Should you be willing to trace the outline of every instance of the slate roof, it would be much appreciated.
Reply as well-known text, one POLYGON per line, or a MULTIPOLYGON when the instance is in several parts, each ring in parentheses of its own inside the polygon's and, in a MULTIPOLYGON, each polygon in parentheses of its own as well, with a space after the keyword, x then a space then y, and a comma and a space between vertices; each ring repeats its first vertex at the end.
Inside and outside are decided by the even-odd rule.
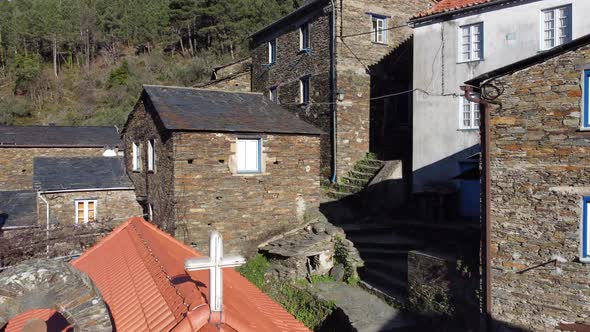
POLYGON ((143 96, 147 96, 161 119, 165 128, 169 130, 179 131, 235 132, 258 133, 281 133, 318 135, 322 133, 318 128, 300 119, 259 93, 230 92, 226 91, 179 87, 153 86, 145 85, 143 96))
POLYGON ((456 11, 468 9, 475 6, 480 5, 490 4, 502 2, 512 1, 514 0, 440 0, 439 2, 430 8, 419 13, 411 19, 414 20, 434 15, 450 13, 456 12, 456 11))
POLYGON ((268 32, 276 32, 275 29, 280 26, 286 26, 290 21, 294 20, 299 17, 303 16, 322 8, 323 4, 328 4, 328 0, 309 0, 303 5, 297 9, 286 15, 274 22, 266 26, 250 35, 250 39, 251 38, 255 40, 264 36, 268 32))
POLYGON ((37 223, 37 195, 36 191, 26 190, 24 191, 0 191, 0 229, 6 228, 30 226, 35 226, 37 223))
MULTIPOLYGON (((86 273, 98 288, 111 313, 114 331, 202 331, 277 332, 283 331, 298 332, 309 331, 305 326, 233 269, 227 268, 223 270, 223 314, 221 323, 217 323, 210 313, 208 296, 209 292, 209 271, 198 271, 187 273, 184 269, 184 261, 188 258, 202 257, 202 255, 141 218, 135 217, 125 222, 71 263, 76 268, 86 273)), ((7 330, 14 323, 10 319, 7 330)))
POLYGON ((134 188, 128 177, 125 169, 123 157, 36 157, 33 161, 33 188, 43 191, 50 191, 84 189, 119 188, 134 188))
POLYGON ((0 126, 0 147, 12 147, 16 146, 33 147, 119 147, 123 145, 115 127, 83 126, 0 126))

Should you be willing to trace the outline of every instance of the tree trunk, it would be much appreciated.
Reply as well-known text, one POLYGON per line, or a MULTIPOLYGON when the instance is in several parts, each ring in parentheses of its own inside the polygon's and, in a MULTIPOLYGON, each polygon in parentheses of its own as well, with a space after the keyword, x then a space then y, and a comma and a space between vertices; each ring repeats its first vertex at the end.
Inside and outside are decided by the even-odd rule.
POLYGON ((190 23, 187 22, 188 36, 190 51, 191 56, 194 56, 194 48, 192 38, 192 34, 191 30, 190 23))
POLYGON ((2 37, 2 33, 0 30, 0 65, 3 70, 4 70, 5 66, 5 55, 4 48, 2 44, 3 42, 2 37))
POLYGON ((185 50, 184 46, 183 41, 181 30, 179 32, 179 39, 181 48, 181 52, 184 57, 185 54, 185 50))
POLYGON ((90 69, 90 43, 89 30, 90 29, 86 28, 85 40, 86 54, 86 67, 89 72, 90 69))
POLYGON ((233 42, 230 42, 229 44, 231 57, 233 61, 235 59, 234 57, 234 53, 233 42))
POLYGON ((55 77, 58 78, 57 58, 57 38, 55 33, 54 32, 53 39, 53 48, 52 46, 53 53, 53 69, 55 77))

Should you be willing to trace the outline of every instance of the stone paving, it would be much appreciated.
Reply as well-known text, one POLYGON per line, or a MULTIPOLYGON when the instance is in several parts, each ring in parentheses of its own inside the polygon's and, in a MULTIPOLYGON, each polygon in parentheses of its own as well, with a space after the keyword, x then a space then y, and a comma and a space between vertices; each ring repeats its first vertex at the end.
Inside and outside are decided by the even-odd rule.
POLYGON ((361 288, 338 282, 327 282, 310 285, 310 290, 320 298, 329 301, 333 301, 347 316, 352 326, 357 331, 362 332, 409 331, 414 324, 414 322, 407 314, 389 305, 378 297, 367 292, 361 288))

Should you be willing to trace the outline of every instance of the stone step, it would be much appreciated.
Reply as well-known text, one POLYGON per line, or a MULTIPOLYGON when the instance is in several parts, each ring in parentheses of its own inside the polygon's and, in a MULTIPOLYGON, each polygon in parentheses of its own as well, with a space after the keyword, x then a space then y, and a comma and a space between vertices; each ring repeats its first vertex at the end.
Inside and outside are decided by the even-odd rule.
POLYGON ((352 195, 351 193, 347 192, 342 192, 332 189, 328 191, 327 196, 334 199, 341 199, 352 195))
POLYGON ((353 242, 356 248, 360 251, 365 248, 385 249, 402 250, 413 250, 425 247, 423 243, 414 239, 393 234, 347 234, 347 238, 353 242))
POLYGON ((400 259, 407 260, 408 250, 385 249, 383 248, 363 248, 362 251, 359 251, 361 258, 366 261, 373 259, 400 259))
POLYGON ((366 165, 376 167, 382 167, 384 164, 384 162, 376 159, 365 159, 357 161, 357 164, 366 165))
POLYGON ((404 304, 407 298, 407 281, 397 278, 396 277, 378 270, 370 268, 363 268, 358 271, 362 281, 387 296, 391 299, 395 299, 394 303, 404 304))
POLYGON ((364 164, 358 164, 358 163, 354 166, 354 170, 363 173, 372 173, 373 175, 383 166, 375 166, 364 164))
POLYGON ((390 277, 407 283, 407 259, 377 259, 372 258, 368 259, 364 259, 365 265, 363 268, 371 269, 389 275, 390 277))
POLYGON ((376 175, 374 174, 376 173, 370 172, 367 173, 354 170, 353 170, 349 172, 349 176, 353 178, 364 179, 369 180, 376 175))
POLYGON ((335 189, 336 189, 340 192, 356 193, 362 190, 364 188, 363 187, 355 185, 342 183, 337 183, 339 184, 334 184, 335 189))
POLYGON ((346 184, 350 184, 355 186, 364 187, 368 184, 369 180, 367 179, 361 179, 352 177, 344 176, 342 177, 341 178, 342 182, 346 184))

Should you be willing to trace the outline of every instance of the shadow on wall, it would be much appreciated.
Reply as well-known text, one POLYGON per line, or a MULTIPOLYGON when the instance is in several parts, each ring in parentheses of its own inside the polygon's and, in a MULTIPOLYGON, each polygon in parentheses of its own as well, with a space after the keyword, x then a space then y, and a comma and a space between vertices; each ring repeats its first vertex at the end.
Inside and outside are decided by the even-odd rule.
POLYGON ((458 188, 458 181, 452 178, 460 174, 460 169, 459 162, 464 160, 480 152, 480 144, 477 144, 421 168, 413 171, 413 192, 419 192, 434 188, 449 188, 453 189, 458 188))

